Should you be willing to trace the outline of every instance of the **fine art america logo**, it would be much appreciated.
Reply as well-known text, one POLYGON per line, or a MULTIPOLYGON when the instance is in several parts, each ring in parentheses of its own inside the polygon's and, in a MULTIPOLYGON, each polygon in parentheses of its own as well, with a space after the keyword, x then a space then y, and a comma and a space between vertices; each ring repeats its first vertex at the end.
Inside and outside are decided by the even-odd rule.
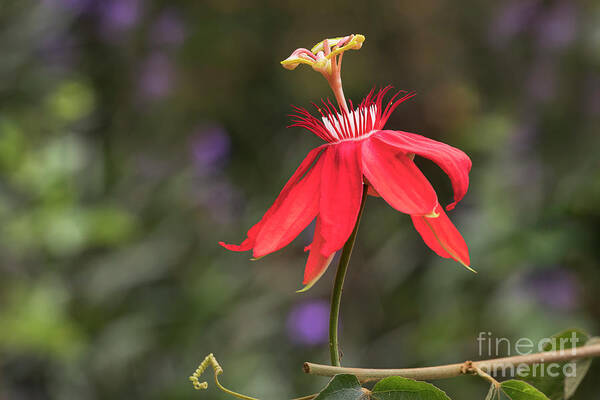
MULTIPOLYGON (((481 358, 495 358, 501 356, 526 356, 533 353, 551 351, 558 352, 561 354, 576 354, 576 348, 581 341, 573 331, 570 337, 561 337, 543 338, 536 343, 532 340, 528 338, 522 337, 513 342, 509 339, 505 337, 493 337, 492 332, 480 332, 477 338, 478 346, 478 353, 481 358)), ((519 363, 495 364, 493 369, 489 372, 493 375, 499 377, 508 377, 512 376, 527 377, 557 377, 562 374, 565 377, 576 377, 576 362, 563 362, 545 363, 542 358, 539 363, 529 363, 525 362, 519 363)))

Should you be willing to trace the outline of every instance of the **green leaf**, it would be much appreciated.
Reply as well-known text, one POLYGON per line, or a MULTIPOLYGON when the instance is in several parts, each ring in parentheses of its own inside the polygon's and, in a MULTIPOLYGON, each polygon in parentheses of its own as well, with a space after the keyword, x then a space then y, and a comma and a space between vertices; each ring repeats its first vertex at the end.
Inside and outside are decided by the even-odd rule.
POLYGON ((365 391, 356 376, 348 374, 341 374, 333 377, 328 384, 318 395, 314 400, 363 400, 368 398, 365 391))
POLYGON ((548 400, 548 397, 534 387, 523 381, 513 379, 501 383, 501 392, 505 395, 512 400, 548 400))
MULTIPOLYGON (((571 362, 560 362, 540 364, 533 364, 525 374, 520 374, 523 380, 529 383, 547 395, 550 400, 564 400, 570 398, 583 378, 589 367, 590 360, 585 359, 571 362)), ((589 341, 589 336, 580 330, 570 329, 554 335, 548 338, 552 341, 547 343, 542 348, 543 351, 562 350, 568 350, 572 348, 585 345, 589 341)))
POLYGON ((378 382, 374 387, 371 395, 372 399, 379 400, 450 400, 450 398, 442 391, 433 385, 425 382, 399 377, 389 377, 378 382))
MULTIPOLYGON (((586 358, 582 359, 575 360, 575 369, 576 373, 572 376, 565 376, 565 385, 564 389, 565 395, 565 399, 568 399, 573 396, 577 388, 587 373, 590 367, 592 362, 592 358, 586 358)), ((584 345, 589 345, 596 344, 600 343, 600 337, 593 337, 587 341, 584 345)))

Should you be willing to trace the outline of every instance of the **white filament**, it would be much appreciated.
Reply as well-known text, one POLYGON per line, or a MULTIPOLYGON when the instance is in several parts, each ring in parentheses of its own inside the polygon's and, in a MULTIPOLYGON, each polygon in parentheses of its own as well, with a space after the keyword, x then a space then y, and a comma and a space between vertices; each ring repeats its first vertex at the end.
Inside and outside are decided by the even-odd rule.
POLYGON ((367 133, 373 130, 377 111, 376 105, 372 105, 368 108, 358 108, 352 111, 348 115, 348 124, 342 115, 322 117, 323 122, 326 128, 333 138, 339 140, 343 140, 349 138, 358 138, 367 133), (343 132, 345 137, 341 137, 337 132, 343 132), (366 117, 370 114, 370 120, 366 117), (341 127, 339 121, 342 121, 341 127))

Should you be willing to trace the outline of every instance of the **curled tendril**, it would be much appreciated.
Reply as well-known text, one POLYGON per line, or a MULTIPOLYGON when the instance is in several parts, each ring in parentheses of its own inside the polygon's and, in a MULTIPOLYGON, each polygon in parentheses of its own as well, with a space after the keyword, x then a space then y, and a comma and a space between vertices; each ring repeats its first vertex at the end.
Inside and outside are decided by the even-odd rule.
MULTIPOLYGON (((224 372, 222 368, 212 353, 207 356, 189 378, 196 390, 203 390, 208 388, 208 383, 205 381, 200 383, 200 378, 201 376, 209 366, 213 368, 215 382, 218 388, 222 391, 228 394, 244 400, 260 400, 255 398, 232 391, 222 386, 217 377, 224 372)), ((310 400, 315 398, 317 394, 316 394, 294 399, 292 400, 310 400)))
POLYGON ((218 380, 218 376, 224 372, 222 368, 212 353, 205 357, 205 358, 195 371, 189 378, 193 385, 196 390, 202 390, 208 388, 208 383, 205 381, 200 383, 200 377, 209 366, 213 368, 214 374, 215 383, 220 390, 228 394, 244 400, 258 400, 258 399, 235 392, 228 389, 222 386, 218 380))

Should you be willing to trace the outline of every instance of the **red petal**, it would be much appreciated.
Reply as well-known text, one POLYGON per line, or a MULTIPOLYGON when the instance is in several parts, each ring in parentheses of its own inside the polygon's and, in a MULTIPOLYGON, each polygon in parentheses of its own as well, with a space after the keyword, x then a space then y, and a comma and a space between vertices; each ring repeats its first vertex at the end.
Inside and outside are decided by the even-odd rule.
POLYGON ((431 160, 444 170, 449 177, 452 183, 454 192, 454 202, 448 205, 445 209, 450 210, 463 198, 467 191, 469 183, 469 173, 472 164, 470 159, 465 153, 458 149, 443 143, 415 134, 406 132, 385 130, 375 133, 373 136, 404 152, 417 154, 431 160))
POLYGON ((329 146, 323 157, 323 169, 321 175, 321 189, 320 208, 321 232, 325 242, 321 250, 322 255, 328 255, 340 249, 349 237, 356 223, 362 197, 362 176, 359 159, 360 144, 354 141, 346 141, 329 146))
POLYGON ((430 183, 406 153, 397 150, 386 143, 372 136, 362 142, 362 172, 379 195, 385 199, 392 207, 404 213, 414 215, 430 215, 438 204, 436 194, 430 183))
POLYGON ((334 256, 335 252, 328 254, 323 254, 323 246, 325 243, 322 233, 322 221, 320 217, 317 217, 313 241, 310 246, 310 251, 305 270, 303 283, 305 287, 297 292, 304 292, 311 288, 326 271, 334 256))
MULTIPOLYGON (((245 251, 252 249, 254 241, 250 238, 246 238, 240 245, 232 244, 228 244, 222 241, 219 242, 220 245, 229 250, 234 251, 242 252, 245 251)), ((248 236, 252 235, 251 234, 251 229, 248 233, 248 236)))
POLYGON ((315 217, 318 211, 318 200, 321 160, 315 161, 322 151, 324 145, 311 151, 288 181, 274 203, 264 215, 262 219, 249 230, 247 237, 240 245, 227 244, 220 242, 223 247, 235 251, 246 251, 254 248, 254 257, 261 257, 285 246, 299 234, 315 217))
POLYGON ((460 233, 447 216, 442 207, 438 205, 435 211, 440 215, 436 218, 432 218, 421 216, 411 216, 414 225, 416 229, 420 234, 427 245, 440 256, 446 258, 451 258, 468 268, 470 264, 470 260, 467 246, 463 238, 460 233))
POLYGON ((373 187, 373 186, 369 184, 367 194, 374 197, 381 197, 376 191, 373 187))

